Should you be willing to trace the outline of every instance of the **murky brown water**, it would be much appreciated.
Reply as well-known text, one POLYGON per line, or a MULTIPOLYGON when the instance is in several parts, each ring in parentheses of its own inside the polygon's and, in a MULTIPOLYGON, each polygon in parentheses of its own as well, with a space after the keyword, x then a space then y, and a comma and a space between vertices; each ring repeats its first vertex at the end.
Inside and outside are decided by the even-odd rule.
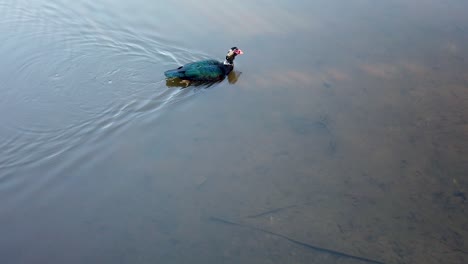
POLYGON ((468 263, 468 179, 468 2, 460 0, 448 1, 308 1, 180 1, 171 4, 160 1, 26 1, 7 0, 0 3, 0 114, 0 263, 373 263, 468 263), (162 72, 185 63, 206 58, 222 58, 231 46, 241 47, 246 54, 236 59, 235 77, 209 87, 167 87, 162 72))

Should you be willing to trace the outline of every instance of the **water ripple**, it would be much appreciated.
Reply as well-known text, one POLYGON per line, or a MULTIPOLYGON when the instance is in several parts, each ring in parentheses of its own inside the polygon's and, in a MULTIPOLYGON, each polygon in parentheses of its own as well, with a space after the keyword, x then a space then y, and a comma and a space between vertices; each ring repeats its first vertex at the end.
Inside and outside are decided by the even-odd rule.
MULTIPOLYGON (((1 122, 0 132, 7 134, 0 144, 2 151, 0 158, 0 181, 13 180, 18 169, 32 168, 48 162, 60 160, 63 164, 54 168, 62 171, 79 163, 86 157, 99 151, 103 142, 129 127, 132 123, 148 114, 154 118, 163 113, 164 109, 193 96, 196 92, 188 90, 166 89, 162 73, 164 68, 192 60, 206 58, 206 55, 182 48, 152 31, 139 30, 131 25, 116 19, 117 15, 98 1, 71 4, 67 1, 41 1, 32 3, 1 3, 0 10, 9 10, 0 23, 0 29, 7 37, 0 49, 10 51, 4 61, 9 67, 0 90, 3 96, 0 111, 14 114, 1 122), (66 159, 61 159, 65 155, 71 155, 66 159)), ((43 176, 45 183, 53 179, 60 171, 43 176)))

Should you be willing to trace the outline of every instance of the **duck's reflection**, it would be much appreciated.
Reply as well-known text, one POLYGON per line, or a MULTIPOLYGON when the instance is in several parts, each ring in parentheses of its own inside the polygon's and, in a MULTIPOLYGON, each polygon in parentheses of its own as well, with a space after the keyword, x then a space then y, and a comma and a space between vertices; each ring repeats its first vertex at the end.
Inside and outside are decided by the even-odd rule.
POLYGON ((232 71, 228 74, 227 78, 229 83, 231 84, 235 84, 238 80, 240 76, 243 73, 241 72, 236 71, 232 71))
MULTIPOLYGON (((166 79, 166 86, 169 88, 173 88, 178 87, 183 89, 192 86, 196 87, 201 86, 205 86, 205 88, 208 88, 223 81, 224 79, 214 82, 207 82, 193 81, 189 82, 178 78, 173 78, 169 79, 166 79)), ((238 81, 240 76, 243 72, 233 71, 228 74, 227 79, 229 84, 234 84, 238 81)))

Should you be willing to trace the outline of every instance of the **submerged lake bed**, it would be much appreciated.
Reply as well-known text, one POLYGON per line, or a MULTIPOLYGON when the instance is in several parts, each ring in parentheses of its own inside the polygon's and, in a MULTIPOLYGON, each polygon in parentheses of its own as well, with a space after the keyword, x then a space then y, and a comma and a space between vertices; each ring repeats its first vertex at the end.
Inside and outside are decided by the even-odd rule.
POLYGON ((0 248, 1 263, 398 263, 468 263, 467 179, 468 161, 468 2, 459 0, 443 3, 439 1, 332 1, 226 2, 212 1, 166 3, 162 1, 86 0, 73 3, 62 0, 43 1, 9 0, 0 3, 0 55, 0 248), (222 61, 228 49, 237 45, 245 54, 236 58, 233 74, 213 85, 180 87, 165 80, 163 72, 190 62, 213 58, 222 61))

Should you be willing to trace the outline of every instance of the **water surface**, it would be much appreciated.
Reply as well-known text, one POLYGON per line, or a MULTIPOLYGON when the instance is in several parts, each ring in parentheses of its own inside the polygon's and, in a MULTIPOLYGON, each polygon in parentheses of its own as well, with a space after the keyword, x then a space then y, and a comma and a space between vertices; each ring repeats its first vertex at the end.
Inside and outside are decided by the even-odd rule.
POLYGON ((468 163, 468 3, 464 1, 335 1, 181 1, 166 3, 162 1, 86 0, 75 2, 60 0, 43 1, 7 0, 0 3, 0 169, 0 258, 2 263, 360 263, 366 262, 309 248, 270 233, 280 234, 296 241, 386 263, 468 263, 467 179, 468 163), (232 45, 243 49, 245 54, 236 58, 235 75, 211 86, 167 87, 163 71, 196 60, 211 58, 222 59, 232 45), (224 219, 242 225, 233 225, 213 219, 224 219))

